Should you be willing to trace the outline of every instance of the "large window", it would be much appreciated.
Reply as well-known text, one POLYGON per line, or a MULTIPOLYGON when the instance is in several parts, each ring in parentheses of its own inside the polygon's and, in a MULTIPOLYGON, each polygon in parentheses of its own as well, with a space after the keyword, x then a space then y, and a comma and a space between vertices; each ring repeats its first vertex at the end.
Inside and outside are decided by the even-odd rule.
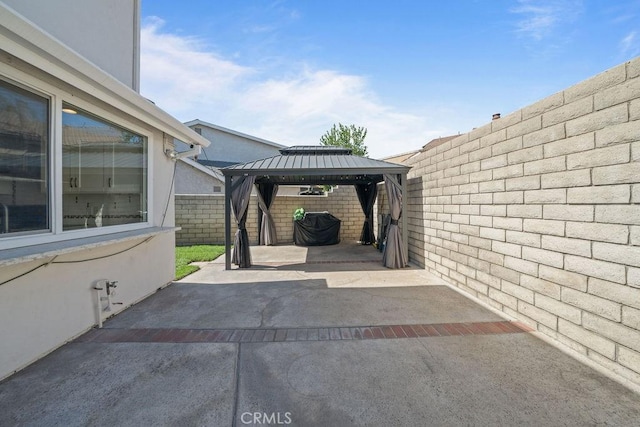
POLYGON ((49 195, 49 99, 35 94, 0 80, 0 236, 9 236, 50 230, 49 195))
POLYGON ((134 225, 148 223, 148 141, 145 135, 116 124, 69 104, 63 103, 61 113, 55 92, 45 95, 21 85, 0 79, 0 241, 1 248, 14 246, 13 237, 30 242, 43 240, 35 235, 58 234, 74 230, 94 229, 93 235, 102 227, 134 225), (62 171, 54 166, 62 164, 62 171), (62 117, 59 121, 51 117, 62 117))
POLYGON ((68 230, 147 222, 147 141, 145 137, 98 118, 71 105, 64 104, 62 120, 62 142, 63 226, 63 230, 68 230))

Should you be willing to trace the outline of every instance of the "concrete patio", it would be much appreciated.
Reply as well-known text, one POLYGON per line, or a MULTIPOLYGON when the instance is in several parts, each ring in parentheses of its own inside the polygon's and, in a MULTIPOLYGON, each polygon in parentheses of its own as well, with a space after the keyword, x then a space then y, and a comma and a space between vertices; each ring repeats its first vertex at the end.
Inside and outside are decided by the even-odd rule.
POLYGON ((516 425, 637 425, 640 418, 640 395, 542 341, 524 325, 512 322, 464 297, 424 270, 413 267, 401 270, 388 270, 380 265, 380 254, 371 248, 344 244, 332 247, 312 248, 285 246, 252 248, 254 266, 250 269, 225 271, 223 259, 201 264, 203 269, 168 287, 106 322, 103 329, 94 329, 0 384, 0 425, 279 425, 315 426, 516 425))

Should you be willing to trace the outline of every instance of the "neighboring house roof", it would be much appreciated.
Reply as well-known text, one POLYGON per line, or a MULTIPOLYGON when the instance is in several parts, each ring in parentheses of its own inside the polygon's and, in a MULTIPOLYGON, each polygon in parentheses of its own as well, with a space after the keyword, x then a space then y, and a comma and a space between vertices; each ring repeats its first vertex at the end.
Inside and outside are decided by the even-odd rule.
POLYGON ((386 161, 388 161, 386 162, 401 164, 409 158, 416 154, 420 152, 422 150, 415 150, 408 152, 391 156, 380 159, 386 161))
POLYGON ((431 140, 420 149, 400 154, 389 156, 382 159, 382 160, 393 163, 402 164, 409 159, 419 153, 436 147, 459 136, 460 135, 450 135, 452 136, 441 137, 431 140))
POLYGON ((193 160, 189 158, 183 158, 179 160, 190 166, 210 176, 219 180, 220 181, 224 182, 224 177, 218 168, 215 168, 204 165, 199 162, 193 160))
POLYGON ((461 135, 457 134, 457 135, 453 135, 444 137, 440 137, 432 140, 423 146, 421 151, 424 151, 429 150, 449 141, 461 135))
POLYGON ((246 139, 265 144, 277 148, 284 148, 285 146, 274 142, 250 135, 230 129, 217 125, 198 119, 196 119, 183 123, 187 126, 191 128, 195 126, 200 126, 207 127, 223 132, 238 136, 246 139))
POLYGON ((229 176, 248 175, 261 177, 257 181, 265 181, 283 184, 302 184, 307 185, 313 183, 340 184, 350 185, 362 183, 383 181, 383 174, 400 174, 407 173, 410 167, 353 155, 349 149, 323 146, 297 146, 280 150, 282 155, 231 166, 221 169, 222 175, 229 176))
POLYGON ((9 7, 0 2, 0 27, 7 29, 0 34, 0 45, 5 52, 81 90, 110 105, 117 105, 120 110, 162 131, 186 142, 207 147, 210 142, 139 94, 74 51, 29 21, 9 7))
POLYGON ((234 165, 239 163, 241 162, 222 161, 216 160, 212 160, 200 159, 200 158, 196 161, 200 164, 208 167, 221 168, 234 165))
POLYGON ((318 146, 312 146, 302 145, 300 146, 293 146, 284 148, 279 150, 281 154, 286 155, 333 155, 335 154, 352 155, 353 150, 349 148, 337 146, 330 145, 318 146))

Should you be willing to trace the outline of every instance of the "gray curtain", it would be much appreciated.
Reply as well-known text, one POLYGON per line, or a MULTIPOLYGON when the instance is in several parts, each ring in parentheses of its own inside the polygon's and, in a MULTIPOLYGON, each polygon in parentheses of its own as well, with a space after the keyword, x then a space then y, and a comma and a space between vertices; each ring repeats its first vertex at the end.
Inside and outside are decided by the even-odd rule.
POLYGON ((232 262, 242 268, 246 268, 251 267, 251 259, 248 235, 246 228, 246 224, 249 202, 252 188, 255 181, 255 176, 242 176, 232 179, 231 205, 237 222, 238 228, 235 235, 232 262))
POLYGON ((365 220, 363 226, 360 237, 361 244, 365 245, 369 245, 375 242, 375 237, 373 225, 373 209, 377 194, 377 186, 374 182, 367 184, 358 184, 354 186, 360 203, 365 216, 365 220))
POLYGON ((262 184, 256 184, 258 191, 258 203, 261 220, 259 224, 259 245, 278 245, 275 223, 269 209, 274 200, 278 190, 278 184, 264 183, 262 184))
POLYGON ((385 181, 385 187, 390 208, 391 222, 389 226, 383 256, 383 265, 389 268, 396 269, 406 267, 408 263, 407 254, 404 253, 404 248, 398 222, 402 214, 402 207, 403 197, 401 189, 396 184, 389 175, 384 175, 385 181))

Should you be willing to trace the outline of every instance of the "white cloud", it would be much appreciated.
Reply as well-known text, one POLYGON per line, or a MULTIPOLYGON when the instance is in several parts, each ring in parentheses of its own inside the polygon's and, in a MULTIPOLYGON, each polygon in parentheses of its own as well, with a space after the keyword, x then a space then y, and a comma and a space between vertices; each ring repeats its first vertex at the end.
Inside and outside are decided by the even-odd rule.
POLYGON ((303 65, 291 65, 284 75, 269 75, 266 71, 238 64, 211 51, 201 40, 163 32, 163 22, 157 18, 145 21, 141 33, 141 93, 184 122, 197 118, 286 145, 303 144, 318 144, 320 136, 335 123, 354 124, 368 128, 366 143, 371 157, 381 157, 417 149, 433 138, 446 135, 447 131, 441 126, 435 127, 435 118, 428 113, 404 112, 380 102, 364 77, 340 73, 336 71, 312 69, 303 65))
POLYGON ((620 50, 622 55, 627 58, 631 58, 637 56, 640 52, 640 44, 637 39, 637 32, 634 30, 625 36, 620 42, 620 50))
POLYGON ((582 11, 582 2, 578 0, 571 1, 565 0, 518 0, 518 6, 511 9, 511 12, 521 16, 521 19, 516 22, 516 32, 525 37, 533 39, 535 41, 541 41, 549 36, 560 26, 573 21, 582 11))
POLYGON ((201 42, 195 38, 183 37, 160 32, 163 22, 158 19, 147 20, 141 31, 141 85, 143 94, 174 115, 181 116, 192 111, 194 106, 211 99, 223 98, 233 92, 233 88, 253 73, 251 69, 244 67, 205 51, 201 42))

